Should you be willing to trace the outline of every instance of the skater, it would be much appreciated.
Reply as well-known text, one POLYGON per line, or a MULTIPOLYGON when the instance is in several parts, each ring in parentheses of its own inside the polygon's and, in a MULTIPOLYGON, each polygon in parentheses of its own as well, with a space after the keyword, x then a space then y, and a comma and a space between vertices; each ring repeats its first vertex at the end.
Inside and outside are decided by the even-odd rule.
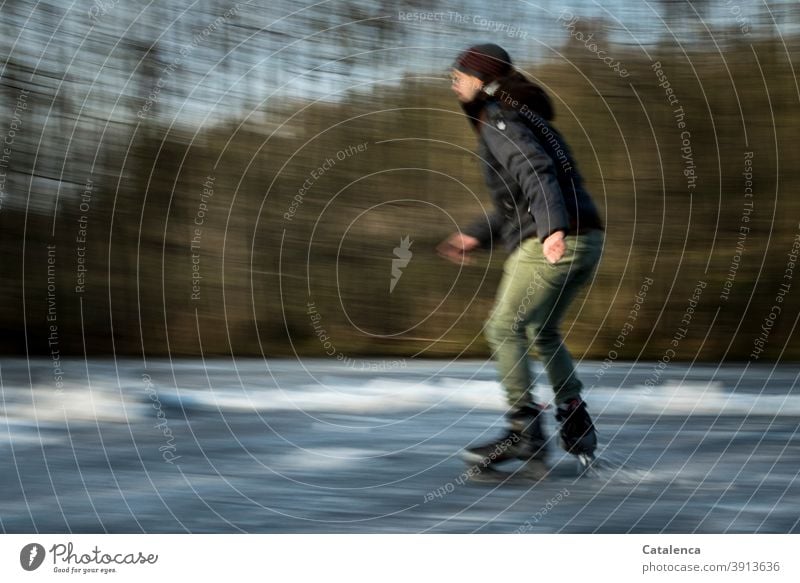
POLYGON ((604 237, 602 222, 563 138, 550 123, 554 115, 548 94, 513 68, 508 52, 495 44, 486 44, 471 47, 457 57, 451 74, 452 87, 478 139, 478 153, 494 209, 462 231, 454 233, 436 248, 442 256, 457 263, 469 261, 469 252, 501 243, 510 251, 492 309, 484 329, 508 403, 508 432, 496 441, 464 450, 463 458, 470 463, 487 467, 513 459, 545 461, 547 441, 541 418, 544 407, 532 400, 533 379, 527 356, 531 344, 536 350, 553 387, 562 448, 589 463, 596 447, 595 429, 581 394, 582 386, 559 331, 560 320, 581 287, 590 279, 600 259, 604 237))

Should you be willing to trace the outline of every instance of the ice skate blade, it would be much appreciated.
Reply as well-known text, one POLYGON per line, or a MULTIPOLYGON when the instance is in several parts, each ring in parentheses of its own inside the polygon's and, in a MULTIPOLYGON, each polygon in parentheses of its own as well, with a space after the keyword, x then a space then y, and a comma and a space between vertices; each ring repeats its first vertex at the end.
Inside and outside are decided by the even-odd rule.
POLYGON ((471 466, 475 466, 481 468, 486 467, 490 464, 486 457, 472 452, 468 450, 462 450, 459 455, 462 460, 466 463, 471 466))
POLYGON ((509 474, 503 471, 490 467, 492 466, 475 465, 471 466, 472 471, 469 476, 468 482, 482 484, 495 484, 504 482, 509 478, 509 474))
POLYGON ((547 477, 550 469, 543 460, 537 459, 525 461, 524 465, 508 469, 500 469, 494 465, 486 465, 482 463, 469 463, 468 481, 476 483, 504 483, 533 482, 542 480, 547 477))
POLYGON ((596 458, 593 453, 581 453, 576 455, 578 466, 578 474, 581 476, 592 476, 597 475, 597 470, 595 466, 596 458))

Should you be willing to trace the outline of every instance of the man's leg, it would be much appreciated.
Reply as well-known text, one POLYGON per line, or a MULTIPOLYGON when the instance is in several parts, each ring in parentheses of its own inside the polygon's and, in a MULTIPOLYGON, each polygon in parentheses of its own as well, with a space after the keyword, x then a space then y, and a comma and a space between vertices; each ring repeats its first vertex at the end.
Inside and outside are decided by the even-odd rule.
MULTIPOLYGON (((593 458, 597 445, 596 430, 585 403, 580 397, 582 384, 577 377, 573 361, 562 339, 559 328, 564 315, 580 289, 591 277, 598 263, 602 251, 603 233, 599 231, 575 237, 568 237, 565 241, 567 248, 563 257, 555 264, 544 263, 545 267, 537 271, 542 292, 537 297, 538 301, 531 308, 527 322, 529 333, 542 361, 554 391, 556 404, 556 419, 559 424, 560 443, 566 451, 577 456, 585 468, 593 458)), ((541 244, 536 240, 523 245, 521 253, 531 260, 537 260, 541 255, 541 244)))
POLYGON ((564 257, 554 265, 547 262, 541 252, 541 244, 536 240, 525 240, 521 253, 526 259, 537 263, 536 278, 538 292, 530 306, 526 321, 527 331, 540 358, 554 392, 556 404, 560 404, 580 395, 583 385, 577 377, 572 358, 562 339, 559 328, 565 314, 575 297, 594 272, 602 249, 602 232, 597 231, 583 236, 569 237, 565 240, 567 247, 564 257))
POLYGON ((530 343, 527 337, 524 322, 532 296, 536 293, 533 265, 523 257, 519 247, 509 256, 504 265, 504 273, 497 292, 495 302, 485 326, 485 334, 490 347, 500 381, 505 389, 508 403, 512 408, 521 407, 531 402, 532 376, 530 371, 528 354, 530 343))
POLYGON ((485 444, 476 444, 465 449, 461 456, 468 462, 482 467, 493 466, 512 460, 524 460, 525 473, 540 478, 546 470, 543 464, 547 454, 547 439, 544 432, 541 417, 542 409, 533 403, 530 389, 532 384, 528 353, 530 343, 526 335, 523 319, 532 281, 530 266, 520 260, 520 254, 517 249, 507 260, 504 266, 504 272, 490 316, 486 323, 485 333, 493 352, 499 378, 505 390, 509 408, 506 413, 507 431, 502 437, 485 444))
POLYGON ((539 465, 545 459, 547 440, 541 423, 541 408, 532 402, 532 378, 528 357, 531 342, 525 328, 531 328, 539 333, 533 339, 549 356, 545 364, 548 374, 559 383, 561 390, 570 387, 580 392, 580 384, 574 376, 572 361, 557 332, 558 323, 581 282, 589 277, 591 269, 576 269, 588 260, 581 252, 581 244, 574 241, 568 241, 565 256, 553 266, 542 255, 541 243, 534 239, 528 239, 508 258, 504 266, 504 272, 490 316, 486 323, 486 335, 492 350, 499 377, 505 389, 510 409, 508 413, 509 431, 505 437, 488 444, 467 448, 463 455, 468 462, 491 465, 513 459, 525 459, 540 471, 539 465))

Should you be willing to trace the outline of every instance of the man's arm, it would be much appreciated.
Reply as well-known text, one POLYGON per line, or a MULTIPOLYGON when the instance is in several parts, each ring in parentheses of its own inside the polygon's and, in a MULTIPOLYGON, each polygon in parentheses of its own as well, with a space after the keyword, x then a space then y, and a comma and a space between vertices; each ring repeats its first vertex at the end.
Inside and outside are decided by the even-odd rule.
POLYGON ((494 241, 498 240, 504 219, 497 209, 493 208, 491 212, 475 220, 461 231, 465 234, 474 237, 479 241, 481 247, 487 249, 491 247, 494 241))

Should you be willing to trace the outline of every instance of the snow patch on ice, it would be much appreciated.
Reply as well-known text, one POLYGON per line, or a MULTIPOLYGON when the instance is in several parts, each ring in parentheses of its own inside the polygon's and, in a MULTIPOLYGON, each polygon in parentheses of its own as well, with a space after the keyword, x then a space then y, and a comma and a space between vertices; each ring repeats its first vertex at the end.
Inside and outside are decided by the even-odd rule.
POLYGON ((381 455, 378 451, 360 448, 340 447, 327 447, 310 449, 295 448, 289 453, 279 455, 264 462, 267 466, 277 470, 332 470, 352 467, 381 455))
MULTIPOLYGON (((297 411, 311 414, 324 413, 363 416, 421 412, 435 407, 462 411, 503 412, 506 406, 501 384, 493 381, 435 377, 416 382, 376 378, 366 380, 346 377, 324 384, 287 384, 281 389, 230 385, 211 388, 180 388, 155 386, 159 406, 164 409, 167 418, 177 420, 199 411, 238 413, 297 411)), ((620 389, 608 386, 591 387, 584 392, 591 414, 684 416, 693 415, 733 416, 753 415, 776 416, 800 416, 800 394, 764 394, 729 391, 722 382, 669 382, 655 387, 639 386, 620 389)), ((67 426, 136 422, 149 415, 154 415, 154 404, 145 391, 127 387, 120 391, 115 382, 93 382, 91 389, 81 384, 69 384, 60 395, 49 385, 3 389, 5 403, 0 412, 5 418, 31 427, 63 429, 67 426)), ((535 391, 539 400, 553 400, 549 387, 540 387, 535 391)), ((11 431, 6 427, 0 427, 0 439, 11 431)), ((23 440, 23 435, 17 430, 16 435, 23 440)))
MULTIPOLYGON (((502 412, 506 406, 503 389, 497 382, 443 378, 414 383, 406 383, 393 380, 373 379, 359 385, 347 384, 306 385, 276 389, 263 390, 247 387, 204 389, 159 390, 162 402, 187 409, 219 411, 223 412, 278 411, 330 412, 363 415, 367 414, 418 411, 436 407, 502 412)), ((687 381, 666 383, 655 387, 639 386, 631 388, 595 387, 583 393, 592 413, 666 415, 737 415, 800 416, 800 395, 736 393, 727 390, 722 382, 706 382, 687 381)), ((538 388, 537 397, 544 401, 543 394, 550 393, 549 389, 538 388)))
POLYGON ((497 383, 474 381, 467 382, 445 379, 441 382, 404 383, 399 381, 373 379, 358 386, 340 384, 336 385, 308 385, 283 389, 260 390, 244 387, 203 390, 185 389, 177 390, 159 389, 161 402, 177 407, 225 412, 252 411, 273 411, 290 410, 310 412, 329 412, 363 414, 402 411, 420 411, 440 405, 452 407, 502 410, 504 402, 502 391, 497 383))
POLYGON ((135 396, 123 403, 122 395, 116 388, 103 383, 90 389, 84 384, 65 383, 62 392, 56 392, 51 385, 35 385, 31 388, 12 390, 5 386, 3 398, 4 405, 0 406, 0 410, 7 418, 37 424, 42 427, 60 427, 66 424, 99 423, 107 423, 111 422, 124 423, 140 417, 146 410, 146 404, 135 396))
POLYGON ((615 389, 604 387, 596 388, 584 395, 592 410, 599 411, 607 410, 616 414, 687 415, 741 416, 746 415, 791 416, 800 415, 800 395, 785 395, 746 393, 735 393, 725 389, 724 384, 718 381, 708 382, 678 382, 672 381, 655 387, 639 386, 633 388, 615 389))

